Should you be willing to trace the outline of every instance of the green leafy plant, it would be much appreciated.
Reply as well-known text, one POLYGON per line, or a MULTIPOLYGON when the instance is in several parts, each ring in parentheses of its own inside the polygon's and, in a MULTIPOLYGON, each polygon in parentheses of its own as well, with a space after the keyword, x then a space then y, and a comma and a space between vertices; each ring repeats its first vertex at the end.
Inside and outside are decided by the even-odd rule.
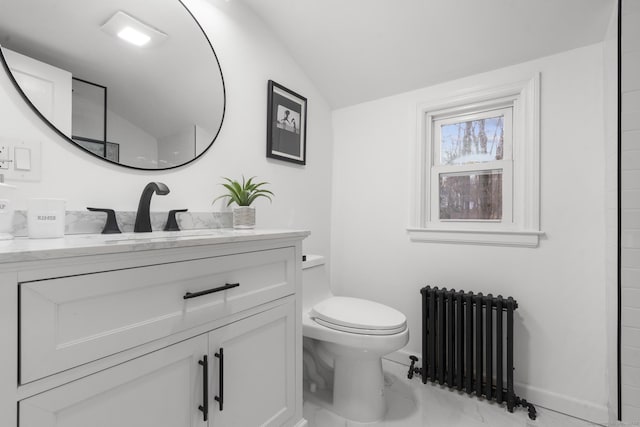
POLYGON ((242 178, 242 184, 238 181, 223 177, 228 183, 220 183, 228 190, 227 194, 224 194, 214 199, 212 203, 215 203, 218 199, 229 198, 227 205, 228 206, 235 202, 238 206, 250 206, 258 197, 264 197, 272 201, 271 196, 275 196, 272 192, 261 187, 270 184, 267 182, 254 182, 255 176, 245 180, 244 175, 242 178))

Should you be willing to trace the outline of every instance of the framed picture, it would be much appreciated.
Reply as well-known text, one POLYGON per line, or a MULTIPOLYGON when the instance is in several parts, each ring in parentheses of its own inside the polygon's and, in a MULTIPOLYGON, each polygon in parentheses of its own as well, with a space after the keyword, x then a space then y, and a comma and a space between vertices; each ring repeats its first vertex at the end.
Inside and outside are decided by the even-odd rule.
POLYGON ((268 86, 268 106, 267 129, 267 157, 278 159, 303 165, 306 165, 306 141, 307 99, 300 95, 269 79, 268 86))

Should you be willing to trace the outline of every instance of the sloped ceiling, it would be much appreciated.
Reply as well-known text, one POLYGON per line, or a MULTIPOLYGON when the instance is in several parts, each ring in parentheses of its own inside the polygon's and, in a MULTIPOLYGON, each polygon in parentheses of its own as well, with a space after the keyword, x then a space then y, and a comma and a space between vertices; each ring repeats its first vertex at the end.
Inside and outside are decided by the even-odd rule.
POLYGON ((235 0, 244 2, 267 23, 335 109, 526 61, 602 41, 615 6, 615 0, 235 0))

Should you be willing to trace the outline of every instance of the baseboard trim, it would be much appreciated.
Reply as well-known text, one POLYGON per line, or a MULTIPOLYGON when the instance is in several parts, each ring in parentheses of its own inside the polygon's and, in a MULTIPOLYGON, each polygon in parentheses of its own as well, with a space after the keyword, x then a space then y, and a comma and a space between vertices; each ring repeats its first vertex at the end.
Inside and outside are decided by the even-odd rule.
POLYGON ((587 401, 574 398, 570 396, 557 393, 521 383, 515 382, 514 387, 517 395, 538 406, 598 424, 605 424, 610 422, 608 406, 600 405, 587 401))
POLYGON ((304 418, 297 422, 294 427, 307 427, 308 425, 308 421, 304 418))
MULTIPOLYGON (((551 410, 599 424, 605 424, 610 422, 608 406, 600 405, 568 396, 545 390, 522 383, 515 383, 514 387, 517 395, 538 406, 551 410)), ((405 350, 400 350, 385 356, 387 360, 405 365, 409 368, 410 362, 409 356, 413 354, 405 350)), ((418 357, 417 366, 422 366, 422 362, 420 356, 414 354, 418 357)))

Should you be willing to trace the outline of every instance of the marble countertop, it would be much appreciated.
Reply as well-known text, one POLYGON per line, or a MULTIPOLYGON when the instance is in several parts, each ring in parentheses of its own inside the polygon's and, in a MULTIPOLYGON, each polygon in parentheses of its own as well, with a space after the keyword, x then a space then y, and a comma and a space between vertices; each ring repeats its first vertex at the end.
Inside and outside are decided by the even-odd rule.
POLYGON ((24 237, 19 237, 12 240, 0 241, 0 263, 32 261, 80 256, 121 253, 137 251, 197 246, 272 239, 306 238, 311 232, 302 230, 267 230, 201 229, 199 230, 165 231, 156 231, 148 233, 96 234, 84 234, 66 235, 62 238, 44 239, 31 239, 24 237))

